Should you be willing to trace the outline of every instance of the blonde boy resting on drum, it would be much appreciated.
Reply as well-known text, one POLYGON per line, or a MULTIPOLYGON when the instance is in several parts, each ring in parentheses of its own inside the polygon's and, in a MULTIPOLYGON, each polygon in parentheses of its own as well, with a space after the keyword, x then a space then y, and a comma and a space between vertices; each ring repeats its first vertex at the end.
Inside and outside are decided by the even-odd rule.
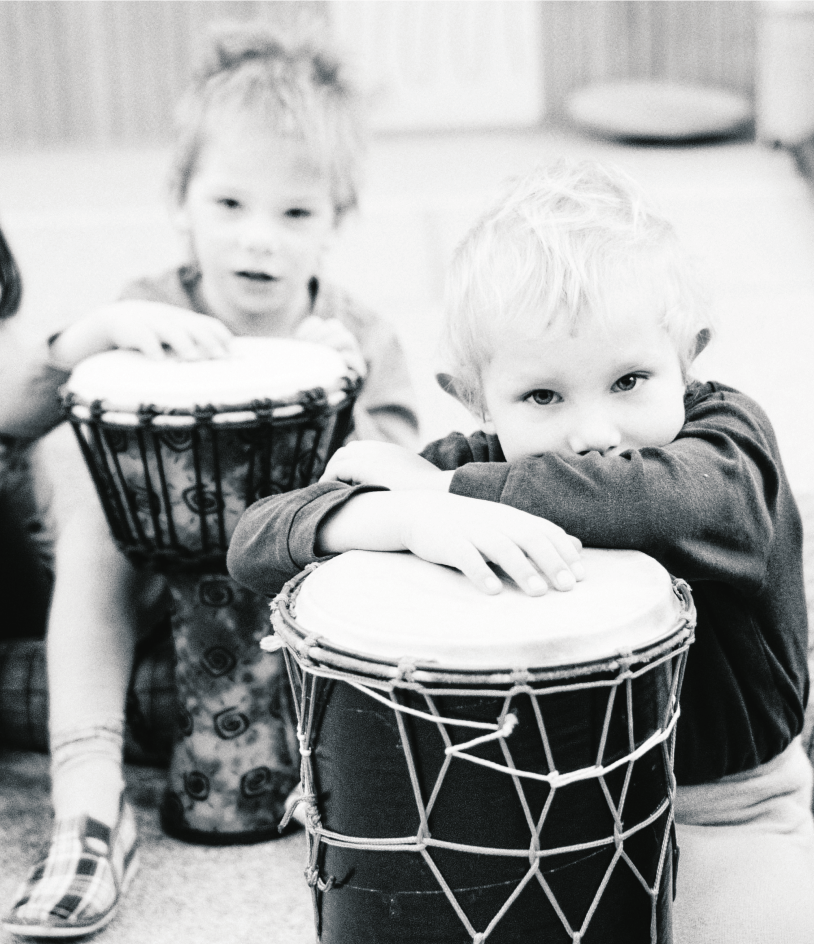
POLYGON ((811 812, 812 771, 799 743, 808 688, 800 521, 768 418, 750 398, 722 384, 692 381, 688 369, 711 335, 695 277, 670 225, 649 206, 634 183, 623 172, 597 164, 564 163, 533 173, 510 187, 471 230, 456 253, 448 283, 446 334, 454 372, 439 379, 479 418, 482 430, 468 437, 455 433, 427 447, 420 457, 393 446, 356 442, 337 452, 319 485, 261 501, 246 511, 233 537, 228 563, 234 578, 261 593, 315 560, 350 549, 403 550, 460 569, 488 594, 502 586, 487 561, 497 565, 529 594, 571 589, 582 576, 578 545, 643 550, 691 585, 698 611, 697 640, 691 649, 681 699, 676 754, 678 844, 681 850, 675 917, 677 943, 780 942, 803 944, 814 939, 814 825, 811 812))
MULTIPOLYGON (((296 337, 336 347, 366 380, 354 412, 355 435, 414 447, 417 441, 417 419, 412 390, 400 344, 385 322, 321 279, 323 262, 341 220, 356 206, 363 141, 360 101, 335 54, 313 38, 291 43, 262 28, 227 28, 212 35, 211 46, 181 108, 172 179, 175 219, 189 246, 189 262, 157 278, 145 279, 126 289, 119 311, 144 323, 144 337, 134 346, 160 358, 167 350, 181 358, 219 356, 228 345, 221 335, 296 337), (185 327, 191 313, 217 326, 216 338, 203 344, 185 327)), ((166 605, 161 579, 136 571, 113 545, 87 474, 81 469, 75 490, 62 488, 60 540, 56 552, 56 584, 48 632, 50 727, 55 825, 50 853, 32 872, 3 926, 19 936, 79 936, 109 922, 135 869, 136 832, 132 812, 123 798, 122 743, 125 697, 137 636, 166 605)), ((69 367, 77 360, 59 337, 51 345, 54 365, 69 367)))

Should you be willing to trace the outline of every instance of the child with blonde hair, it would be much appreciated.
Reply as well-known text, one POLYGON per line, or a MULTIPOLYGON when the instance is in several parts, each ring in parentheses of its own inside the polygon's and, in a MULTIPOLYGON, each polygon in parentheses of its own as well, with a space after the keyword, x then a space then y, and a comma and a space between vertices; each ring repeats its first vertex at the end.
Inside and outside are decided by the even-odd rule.
POLYGON ((482 428, 469 437, 453 433, 416 455, 394 446, 355 442, 338 451, 317 486, 260 501, 246 511, 233 537, 227 563, 234 578, 257 591, 291 576, 310 562, 351 549, 406 551, 459 569, 487 594, 500 592, 495 563, 530 595, 569 590, 585 576, 578 554, 582 545, 644 551, 691 586, 698 612, 696 640, 688 655, 675 753, 677 842, 681 852, 674 909, 675 941, 702 944, 810 941, 814 922, 814 831, 811 768, 799 742, 808 690, 806 609, 803 589, 801 524, 769 419, 752 399, 722 384, 691 379, 691 363, 711 338, 703 291, 671 228, 624 172, 600 164, 563 162, 515 182, 470 230, 455 255, 448 283, 446 338, 451 370, 441 383, 474 413, 482 428))
MULTIPOLYGON (((171 186, 175 222, 188 243, 189 261, 158 277, 141 280, 125 290, 122 305, 132 312, 179 311, 210 317, 234 335, 295 337, 336 347, 366 381, 354 411, 352 435, 414 446, 418 430, 412 390, 399 341, 385 322, 323 279, 323 261, 343 219, 357 204, 363 140, 359 99, 340 60, 318 39, 287 40, 263 28, 235 27, 213 33, 210 49, 181 106, 171 186)), ((31 872, 3 926, 19 936, 79 936, 101 928, 112 918, 135 870, 137 839, 133 814, 123 795, 122 744, 124 701, 136 641, 143 623, 133 613, 156 614, 165 604, 160 577, 135 569, 113 546, 98 501, 91 499, 65 514, 57 551, 57 579, 48 632, 50 727, 55 822, 50 852, 31 872)))

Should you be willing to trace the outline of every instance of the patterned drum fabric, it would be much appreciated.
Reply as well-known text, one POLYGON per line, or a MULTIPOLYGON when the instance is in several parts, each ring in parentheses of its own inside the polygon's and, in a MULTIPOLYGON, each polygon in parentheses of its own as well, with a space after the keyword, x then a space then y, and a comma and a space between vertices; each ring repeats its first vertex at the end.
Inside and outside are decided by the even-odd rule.
POLYGON ((244 338, 233 341, 234 356, 221 360, 197 362, 152 361, 135 352, 110 351, 80 363, 67 385, 66 400, 71 421, 118 545, 133 560, 167 572, 225 572, 225 553, 240 514, 257 499, 310 484, 318 478, 331 454, 344 441, 360 380, 348 376, 342 357, 330 348, 283 339, 244 338))
POLYGON ((297 782, 299 757, 294 713, 282 655, 266 658, 258 644, 268 627, 268 603, 243 589, 228 577, 187 575, 169 578, 175 606, 173 626, 177 656, 178 722, 180 737, 171 761, 168 788, 162 810, 162 821, 168 833, 183 839, 211 844, 261 841, 277 837, 285 800, 297 782))
POLYGON ((164 572, 173 598, 179 736, 174 748, 162 817, 167 832, 189 841, 214 844, 255 842, 277 837, 285 799, 298 781, 298 743, 283 656, 264 657, 257 643, 268 627, 268 602, 240 588, 226 576, 225 559, 232 533, 242 512, 258 498, 310 484, 318 479, 333 451, 345 440, 360 379, 349 375, 343 358, 331 348, 287 339, 235 338, 228 358, 194 362, 151 360, 135 352, 111 351, 85 360, 71 375, 64 402, 117 544, 135 563, 164 572))

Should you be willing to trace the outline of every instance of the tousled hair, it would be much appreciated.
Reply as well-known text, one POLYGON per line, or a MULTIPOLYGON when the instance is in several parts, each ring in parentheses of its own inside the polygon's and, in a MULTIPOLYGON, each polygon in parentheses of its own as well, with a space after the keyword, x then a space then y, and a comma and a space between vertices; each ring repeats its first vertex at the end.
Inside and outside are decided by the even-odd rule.
POLYGON ((511 182, 467 233, 454 255, 447 279, 443 344, 445 359, 456 380, 456 392, 475 412, 481 408, 480 379, 502 331, 515 324, 532 325, 537 330, 564 325, 575 331, 592 319, 608 324, 619 302, 636 294, 654 298, 659 319, 676 344, 685 374, 698 349, 699 337, 710 338, 710 326, 705 291, 692 261, 685 255, 670 223, 650 205, 638 185, 622 169, 598 162, 562 160, 511 182))
POLYGON ((216 133, 219 123, 247 117, 260 128, 302 140, 312 151, 315 159, 329 176, 336 220, 357 205, 360 167, 364 143, 361 98, 340 58, 312 31, 293 38, 262 25, 217 25, 210 31, 209 42, 193 79, 178 107, 173 165, 170 180, 170 197, 176 205, 182 206, 207 134, 216 133))

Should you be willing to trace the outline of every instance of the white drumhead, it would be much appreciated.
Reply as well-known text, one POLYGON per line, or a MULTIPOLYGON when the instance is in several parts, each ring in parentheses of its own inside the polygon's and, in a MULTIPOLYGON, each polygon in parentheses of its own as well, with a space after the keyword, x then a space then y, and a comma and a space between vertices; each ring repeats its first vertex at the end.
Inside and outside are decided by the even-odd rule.
POLYGON ((668 573, 657 561, 639 552, 586 549, 581 553, 587 576, 570 592, 549 591, 545 596, 531 598, 505 580, 502 592, 492 597, 477 590, 463 574, 404 553, 351 551, 322 564, 304 579, 295 602, 295 623, 305 635, 315 635, 332 647, 394 663, 405 659, 462 669, 545 668, 603 660, 653 644, 675 632, 682 612, 668 573))
POLYGON ((246 404, 256 399, 282 400, 296 396, 299 392, 320 387, 330 390, 337 388, 348 373, 343 356, 327 346, 290 339, 268 338, 234 338, 230 357, 197 361, 184 361, 174 358, 155 360, 135 351, 117 350, 97 354, 79 363, 64 388, 82 402, 102 401, 104 410, 133 413, 148 403, 160 411, 190 410, 198 406, 211 405, 220 409, 246 404))

